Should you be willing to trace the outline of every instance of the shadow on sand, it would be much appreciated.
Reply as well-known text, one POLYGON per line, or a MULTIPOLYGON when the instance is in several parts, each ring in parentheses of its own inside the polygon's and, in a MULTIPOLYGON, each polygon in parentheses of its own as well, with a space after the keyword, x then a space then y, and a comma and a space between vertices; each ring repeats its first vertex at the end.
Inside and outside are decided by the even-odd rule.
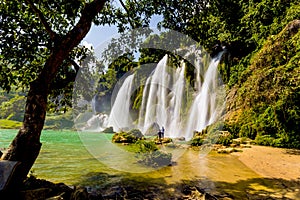
POLYGON ((153 178, 130 174, 124 175, 111 175, 104 173, 90 173, 83 176, 81 180, 77 185, 88 186, 89 192, 101 194, 104 199, 202 199, 254 199, 261 200, 268 199, 279 200, 283 199, 288 200, 300 199, 300 180, 294 180, 290 181, 282 179, 264 178, 252 178, 231 183, 227 182, 214 182, 204 178, 192 180, 179 180, 177 183, 167 184, 164 178, 153 178))

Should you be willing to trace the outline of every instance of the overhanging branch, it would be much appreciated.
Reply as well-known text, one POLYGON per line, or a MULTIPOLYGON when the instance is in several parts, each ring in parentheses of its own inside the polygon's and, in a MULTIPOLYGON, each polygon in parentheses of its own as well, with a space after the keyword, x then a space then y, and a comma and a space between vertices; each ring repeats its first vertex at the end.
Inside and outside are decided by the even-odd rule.
POLYGON ((131 20, 129 14, 130 12, 122 0, 119 0, 120 3, 125 10, 127 14, 128 21, 133 29, 136 28, 135 25, 131 20))
POLYGON ((34 4, 31 0, 25 0, 29 5, 30 7, 34 12, 40 20, 53 42, 54 40, 55 42, 56 34, 51 28, 43 14, 34 4))

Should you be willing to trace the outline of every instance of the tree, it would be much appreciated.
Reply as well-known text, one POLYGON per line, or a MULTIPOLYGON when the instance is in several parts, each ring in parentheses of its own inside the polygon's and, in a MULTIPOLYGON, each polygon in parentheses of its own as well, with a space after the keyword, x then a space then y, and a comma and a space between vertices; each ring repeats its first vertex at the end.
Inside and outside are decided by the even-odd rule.
MULTIPOLYGON (((30 87, 27 95, 23 125, 9 147, 7 153, 2 156, 3 160, 20 161, 21 163, 16 172, 17 181, 20 182, 25 178, 36 159, 39 153, 41 147, 40 138, 44 123, 47 109, 47 99, 53 88, 52 82, 60 75, 69 75, 72 73, 60 73, 66 68, 70 68, 70 66, 65 64, 70 58, 81 41, 89 31, 93 21, 103 8, 106 0, 96 0, 86 3, 80 0, 71 2, 62 0, 58 3, 55 1, 39 1, 39 3, 35 3, 30 0, 26 0, 25 3, 4 0, 1 5, 1 54, 0 58, 1 68, 1 87, 9 91, 12 85, 30 87)), ((74 71, 69 70, 74 74, 74 71)))
MULTIPOLYGON (((124 4, 121 0, 117 6, 116 1, 100 0, 76 0, 72 1, 64 0, 57 1, 51 0, 42 0, 38 1, 26 0, 23 2, 7 0, 2 0, 0 7, 0 24, 1 28, 0 33, 0 87, 8 92, 13 88, 23 88, 27 93, 25 112, 22 127, 10 145, 7 152, 0 159, 21 162, 16 171, 14 179, 19 185, 25 178, 36 159, 41 148, 40 137, 44 124, 48 105, 49 97, 54 98, 59 95, 63 96, 63 104, 70 105, 70 90, 80 66, 73 60, 79 60, 85 57, 87 50, 79 45, 90 29, 93 22, 97 25, 104 24, 117 24, 120 32, 130 28, 132 28, 144 26, 148 24, 152 13, 147 8, 145 13, 133 13, 129 12, 131 6, 136 5, 129 1, 124 4)), ((139 1, 146 5, 147 1, 139 1)))

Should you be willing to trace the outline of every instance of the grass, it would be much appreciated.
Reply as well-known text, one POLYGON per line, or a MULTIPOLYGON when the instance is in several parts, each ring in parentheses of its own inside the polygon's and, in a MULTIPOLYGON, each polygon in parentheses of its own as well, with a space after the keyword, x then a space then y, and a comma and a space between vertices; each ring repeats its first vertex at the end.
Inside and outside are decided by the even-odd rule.
POLYGON ((22 126, 22 122, 12 120, 4 119, 0 119, 0 129, 18 129, 22 126))

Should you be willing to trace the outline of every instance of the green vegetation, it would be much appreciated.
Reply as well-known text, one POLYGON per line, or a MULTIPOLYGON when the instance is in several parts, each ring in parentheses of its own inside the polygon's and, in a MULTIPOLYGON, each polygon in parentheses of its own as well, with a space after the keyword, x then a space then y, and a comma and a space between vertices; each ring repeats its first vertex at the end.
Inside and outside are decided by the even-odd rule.
POLYGON ((2 101, 0 101, 0 119, 5 119, 19 121, 19 122, 23 121, 25 104, 26 99, 24 95, 21 94, 23 93, 14 92, 9 94, 5 94, 4 92, 0 92, 0 94, 2 93, 2 101))
POLYGON ((138 162, 145 165, 153 167, 157 167, 166 166, 171 164, 172 154, 170 153, 164 152, 160 150, 158 150, 158 148, 154 142, 152 141, 141 140, 136 143, 136 144, 138 147, 137 156, 139 160, 138 162))
POLYGON ((143 135, 138 129, 134 129, 127 132, 123 132, 125 131, 115 133, 112 138, 112 142, 117 143, 134 143, 140 139, 144 138, 143 137, 143 135))
POLYGON ((0 129, 19 129, 22 125, 22 123, 21 122, 5 119, 0 119, 0 129))
POLYGON ((74 123, 72 114, 72 110, 71 109, 65 113, 51 113, 47 114, 45 122, 45 129, 73 129, 74 127, 74 123))
POLYGON ((115 133, 112 138, 112 142, 118 143, 129 144, 128 146, 124 147, 127 150, 136 153, 136 157, 138 158, 138 162, 141 164, 152 167, 157 167, 166 166, 171 164, 172 154, 159 150, 159 149, 154 140, 148 140, 144 138, 141 132, 137 129, 134 129, 128 132, 123 132, 115 133))
POLYGON ((300 69, 300 20, 289 23, 278 35, 270 37, 260 51, 253 55, 250 66, 245 70, 240 78, 242 81, 231 90, 234 94, 229 93, 229 104, 234 106, 230 109, 226 118, 226 128, 236 136, 243 137, 248 137, 256 140, 258 144, 268 145, 281 147, 300 148, 300 106, 300 83, 299 79, 300 69))

